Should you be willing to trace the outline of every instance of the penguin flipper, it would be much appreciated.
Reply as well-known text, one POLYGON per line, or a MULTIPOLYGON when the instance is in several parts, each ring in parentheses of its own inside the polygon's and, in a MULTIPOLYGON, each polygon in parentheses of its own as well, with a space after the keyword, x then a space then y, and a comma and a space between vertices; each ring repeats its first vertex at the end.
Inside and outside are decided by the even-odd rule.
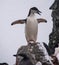
POLYGON ((42 18, 38 19, 37 18, 38 23, 43 22, 47 22, 47 20, 42 18))
POLYGON ((11 25, 19 24, 23 24, 26 23, 26 19, 22 19, 24 20, 17 20, 11 23, 11 25))

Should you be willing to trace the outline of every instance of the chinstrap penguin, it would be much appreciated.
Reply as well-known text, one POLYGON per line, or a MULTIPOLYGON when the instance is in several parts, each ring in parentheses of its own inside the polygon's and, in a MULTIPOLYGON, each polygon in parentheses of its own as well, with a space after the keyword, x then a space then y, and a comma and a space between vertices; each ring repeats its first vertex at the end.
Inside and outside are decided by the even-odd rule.
POLYGON ((25 36, 28 43, 36 43, 38 31, 38 23, 42 22, 46 22, 48 21, 42 18, 36 19, 35 14, 35 13, 40 15, 41 11, 37 10, 39 9, 35 7, 31 7, 33 8, 30 8, 29 13, 26 19, 18 20, 15 21, 11 23, 11 25, 20 24, 24 24, 25 22, 25 36))

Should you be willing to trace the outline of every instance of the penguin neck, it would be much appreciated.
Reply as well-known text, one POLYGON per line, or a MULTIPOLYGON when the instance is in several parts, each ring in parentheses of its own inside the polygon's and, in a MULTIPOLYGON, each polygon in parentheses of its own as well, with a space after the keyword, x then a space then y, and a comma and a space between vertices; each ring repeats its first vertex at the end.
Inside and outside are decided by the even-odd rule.
POLYGON ((30 16, 33 17, 36 15, 33 13, 31 13, 30 16))
POLYGON ((29 18, 29 16, 32 17, 36 15, 34 13, 30 11, 28 15, 29 18))
POLYGON ((31 19, 35 18, 35 14, 31 13, 28 17, 33 18, 31 19))

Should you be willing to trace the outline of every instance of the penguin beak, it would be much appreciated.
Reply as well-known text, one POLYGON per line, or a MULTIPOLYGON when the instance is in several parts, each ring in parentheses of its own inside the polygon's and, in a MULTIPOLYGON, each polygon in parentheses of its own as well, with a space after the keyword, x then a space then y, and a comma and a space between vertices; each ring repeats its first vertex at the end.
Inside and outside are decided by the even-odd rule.
POLYGON ((12 55, 15 57, 17 57, 17 53, 16 55, 12 55))
POLYGON ((20 56, 20 54, 14 54, 16 55, 12 55, 15 57, 20 56))
POLYGON ((16 57, 19 56, 26 57, 26 54, 22 53, 24 54, 20 53, 22 54, 16 54, 12 56, 16 57))
POLYGON ((42 12, 38 10, 37 12, 40 16, 42 12))

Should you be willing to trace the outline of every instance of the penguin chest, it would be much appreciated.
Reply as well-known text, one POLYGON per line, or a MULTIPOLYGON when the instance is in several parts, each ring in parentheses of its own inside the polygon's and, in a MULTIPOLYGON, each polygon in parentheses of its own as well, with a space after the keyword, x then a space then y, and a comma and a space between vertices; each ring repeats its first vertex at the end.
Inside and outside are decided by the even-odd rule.
POLYGON ((25 28, 25 33, 27 40, 31 40, 36 41, 38 29, 38 23, 36 19, 32 18, 28 18, 27 21, 25 28))

